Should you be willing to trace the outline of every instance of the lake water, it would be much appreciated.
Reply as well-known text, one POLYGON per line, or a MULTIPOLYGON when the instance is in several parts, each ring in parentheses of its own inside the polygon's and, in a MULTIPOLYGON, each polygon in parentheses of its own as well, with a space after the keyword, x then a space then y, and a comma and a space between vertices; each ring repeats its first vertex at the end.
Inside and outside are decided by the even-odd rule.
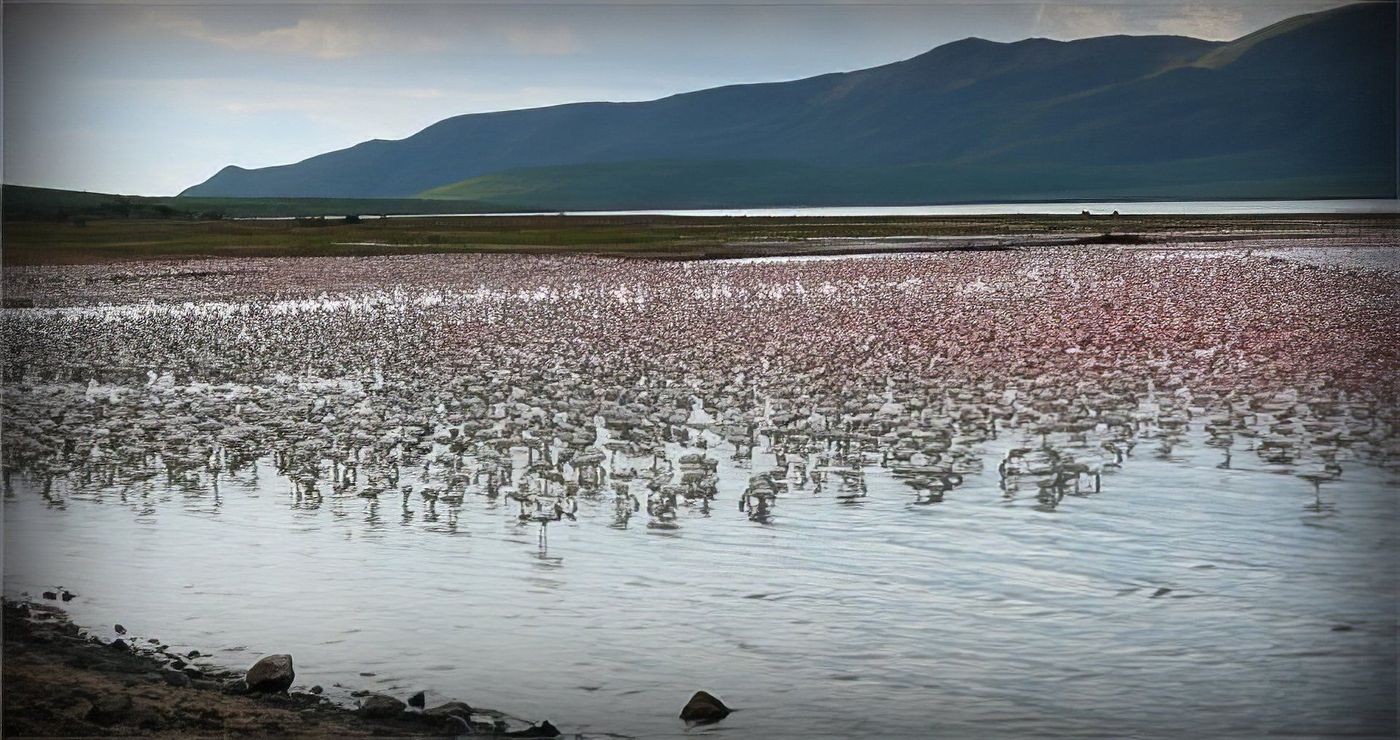
POLYGON ((811 216, 846 217, 874 216, 1047 215, 1077 215, 1084 211, 1102 215, 1117 211, 1124 215, 1198 215, 1384 213, 1400 213, 1400 201, 1393 199, 1322 199, 1317 200, 1152 201, 952 204, 914 206, 796 207, 734 209, 694 209, 587 212, 587 215, 643 215, 785 217, 811 216))
MULTIPOLYGON (((19 269, 6 277, 12 290, 44 296, 39 308, 7 312, 5 594, 69 588, 74 620, 108 639, 114 623, 237 668, 275 651, 294 654, 299 686, 322 685, 339 701, 358 689, 462 700, 590 736, 931 737, 1386 735, 1395 729, 1400 541, 1393 341, 1374 332, 1397 307, 1397 278, 1344 250, 1321 267, 1226 250, 1210 254, 1065 251, 689 265, 460 256, 214 261, 169 265, 19 269), (532 464, 531 444, 561 461, 567 449, 601 449, 609 482, 564 489, 532 464), (675 716, 696 689, 715 692, 737 711, 718 724, 688 727, 675 716), (503 488, 482 487, 476 475, 503 465, 494 448, 511 460, 503 488), (673 468, 685 485, 643 486, 650 467, 673 468)), ((583 481, 588 466, 560 463, 564 479, 583 481)))
MULTIPOLYGON (((1151 201, 945 204, 906 206, 777 207, 718 209, 672 209, 556 212, 563 215, 602 216, 625 215, 657 215, 703 217, 824 217, 1047 215, 1077 215, 1086 210, 1101 216, 1116 211, 1126 216, 1145 215, 1351 214, 1400 214, 1400 199, 1314 199, 1301 200, 1151 201)), ((388 218, 420 218, 539 215, 539 212, 502 212, 494 213, 391 214, 388 218)), ((345 214, 328 214, 325 218, 339 218, 345 214)), ((254 220, 291 220, 292 216, 279 218, 254 220)))

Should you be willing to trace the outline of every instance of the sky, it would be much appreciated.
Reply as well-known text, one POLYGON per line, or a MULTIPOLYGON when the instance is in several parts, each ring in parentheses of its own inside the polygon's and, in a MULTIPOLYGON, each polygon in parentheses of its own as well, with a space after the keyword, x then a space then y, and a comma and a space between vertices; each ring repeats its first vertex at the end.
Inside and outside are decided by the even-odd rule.
POLYGON ((637 101, 726 84, 785 80, 894 62, 971 35, 1000 42, 1039 36, 1062 40, 1114 34, 1178 34, 1226 41, 1290 16, 1345 4, 1345 0, 1127 0, 1095 2, 687 2, 536 2, 219 3, 182 0, 161 3, 4 1, 3 12, 3 182, 123 194, 171 195, 204 180, 229 163, 252 168, 293 162, 370 139, 400 139, 452 115, 597 100, 637 101))

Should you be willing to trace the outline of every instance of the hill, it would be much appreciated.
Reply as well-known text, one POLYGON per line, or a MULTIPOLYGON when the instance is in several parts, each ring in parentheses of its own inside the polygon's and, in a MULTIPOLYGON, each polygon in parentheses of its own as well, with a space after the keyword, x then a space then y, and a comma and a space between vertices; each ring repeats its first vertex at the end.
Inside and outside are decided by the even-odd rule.
POLYGON ((288 165, 251 170, 229 166, 184 196, 414 197, 459 198, 540 208, 589 208, 913 203, 955 200, 1121 197, 1394 197, 1396 192, 1395 5, 1369 2, 1297 17, 1228 43, 1169 36, 1117 36, 1062 42, 1036 38, 1009 44, 969 38, 890 65, 787 82, 721 87, 640 103, 586 103, 449 118, 401 141, 376 140, 288 165))
POLYGON ((451 213, 484 213, 499 209, 497 205, 468 200, 313 198, 263 197, 148 197, 32 187, 5 184, 0 202, 0 209, 5 220, 42 221, 61 221, 93 218, 217 220, 225 218, 310 217, 356 215, 451 213))

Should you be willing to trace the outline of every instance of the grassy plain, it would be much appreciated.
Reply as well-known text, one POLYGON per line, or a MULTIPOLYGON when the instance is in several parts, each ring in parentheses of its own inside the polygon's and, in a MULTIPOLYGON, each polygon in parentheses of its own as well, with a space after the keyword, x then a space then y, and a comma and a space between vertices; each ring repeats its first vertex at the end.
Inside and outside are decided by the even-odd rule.
POLYGON ((776 217, 550 216, 396 218, 348 223, 342 221, 236 220, 205 221, 112 219, 73 223, 7 220, 3 226, 3 260, 6 265, 90 263, 141 259, 258 256, 354 256, 431 253, 587 254, 660 259, 697 259, 761 255, 867 252, 885 248, 903 251, 969 246, 984 248, 1083 243, 1169 243, 1284 235, 1300 238, 1383 232, 1400 235, 1400 217, 1390 215, 1140 216, 776 217), (969 237, 969 242, 948 244, 916 237, 969 237), (886 240, 882 242, 845 243, 855 237, 886 240))

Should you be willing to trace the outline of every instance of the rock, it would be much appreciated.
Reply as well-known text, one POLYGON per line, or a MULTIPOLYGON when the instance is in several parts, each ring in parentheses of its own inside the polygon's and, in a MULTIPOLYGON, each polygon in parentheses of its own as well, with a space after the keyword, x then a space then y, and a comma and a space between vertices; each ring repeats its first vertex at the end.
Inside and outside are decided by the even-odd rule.
POLYGON ((75 598, 75 595, 67 591, 62 591, 60 594, 62 601, 66 602, 70 601, 75 598))
POLYGON ((123 640, 119 638, 119 639, 114 640, 108 645, 112 648, 119 650, 127 650, 129 647, 127 643, 123 640))
POLYGON ((359 713, 366 718, 377 719, 386 719, 395 717, 405 711, 406 707, 405 703, 393 697, 379 694, 374 694, 366 698, 359 709, 359 713))
POLYGON ((181 687, 187 687, 191 685, 191 678, 183 673, 176 671, 166 671, 161 675, 166 683, 172 686, 181 687))
POLYGON ((291 685, 295 676, 292 657, 286 654, 278 654, 264 657, 258 661, 248 671, 245 678, 248 688, 253 691, 272 693, 285 692, 291 685))
POLYGON ((315 695, 319 695, 323 693, 324 689, 319 685, 313 685, 309 690, 311 694, 315 695))
POLYGON ((42 598, 50 600, 56 600, 58 597, 56 593, 50 591, 46 591, 42 593, 42 598))
POLYGON ((187 655, 188 658, 191 659, 197 658, 201 656, 201 653, 197 650, 191 650, 187 655))
POLYGON ((1355 628, 1351 625, 1347 624, 1336 624, 1330 630, 1336 632, 1351 631, 1355 628))
POLYGON ((522 730, 504 733, 504 737, 531 738, 546 738, 557 737, 562 733, 547 720, 538 725, 522 730))
POLYGON ((424 710, 425 714, 431 716, 454 716, 459 717, 465 720, 470 718, 474 710, 468 704, 458 701, 452 701, 424 710))
POLYGON ((119 623, 114 625, 114 630, 117 634, 122 635, 126 634, 127 631, 125 627, 119 623))
POLYGON ((704 722, 711 722, 721 720, 732 711, 716 697, 704 691, 699 691, 694 694, 681 711, 680 718, 687 721, 704 722))
POLYGON ((408 705, 415 708, 422 709, 424 708, 426 699, 424 691, 419 691, 408 699, 408 705))

